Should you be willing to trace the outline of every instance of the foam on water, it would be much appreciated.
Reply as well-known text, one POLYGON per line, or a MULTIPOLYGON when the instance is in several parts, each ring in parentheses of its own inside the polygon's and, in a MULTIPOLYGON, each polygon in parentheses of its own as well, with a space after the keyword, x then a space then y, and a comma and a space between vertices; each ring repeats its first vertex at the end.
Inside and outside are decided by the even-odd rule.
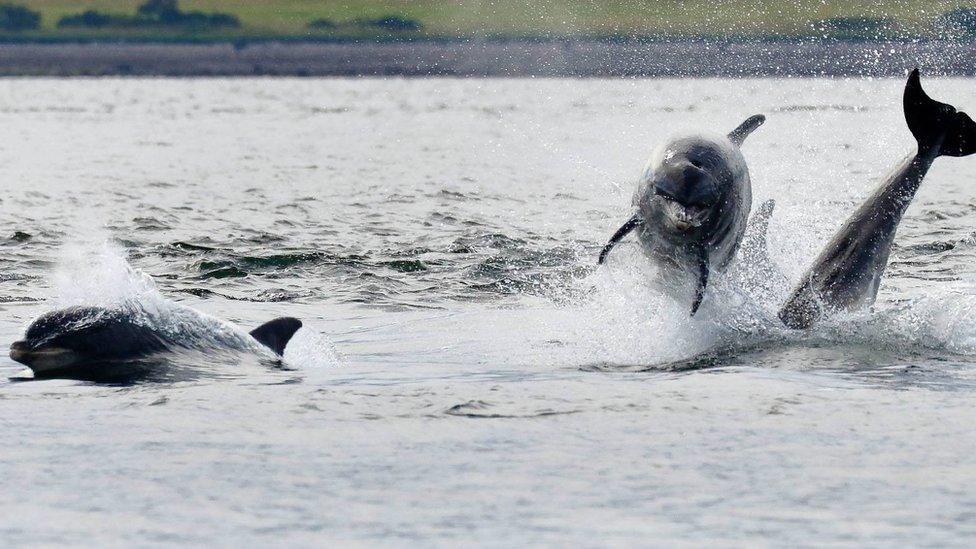
POLYGON ((316 368, 332 368, 341 365, 341 358, 333 342, 324 334, 318 332, 306 325, 294 334, 285 349, 284 361, 293 367, 305 369, 316 368))
MULTIPOLYGON (((742 257, 727 275, 714 276, 699 314, 691 318, 686 300, 675 297, 659 279, 654 264, 640 254, 639 247, 622 245, 608 265, 576 283, 589 287, 580 303, 554 309, 551 314, 538 313, 551 332, 546 337, 570 341, 566 360, 586 361, 593 366, 638 369, 699 367, 716 363, 717 356, 729 357, 761 347, 845 346, 874 348, 887 352, 897 349, 909 354, 920 351, 941 352, 948 356, 976 355, 976 294, 967 283, 945 283, 934 286, 928 294, 900 302, 883 299, 867 310, 840 312, 803 332, 784 327, 776 315, 792 289, 786 276, 776 270, 776 276, 761 279, 754 274, 770 275, 770 265, 745 264, 742 257), (569 325, 552 321, 560 315, 572 319, 569 325)), ((806 229, 797 226, 795 234, 779 234, 778 238, 798 238, 806 229)))

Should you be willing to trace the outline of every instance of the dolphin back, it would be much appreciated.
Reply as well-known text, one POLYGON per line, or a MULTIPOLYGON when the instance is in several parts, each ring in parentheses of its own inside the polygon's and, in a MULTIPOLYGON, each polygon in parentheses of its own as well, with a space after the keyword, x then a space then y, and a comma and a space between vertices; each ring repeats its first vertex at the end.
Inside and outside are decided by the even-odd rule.
POLYGON ((918 69, 916 67, 910 74, 905 88, 903 100, 905 118, 908 126, 918 143, 920 151, 931 151, 936 156, 966 156, 976 152, 976 123, 965 113, 957 110, 951 105, 939 102, 930 98, 921 86, 918 69))

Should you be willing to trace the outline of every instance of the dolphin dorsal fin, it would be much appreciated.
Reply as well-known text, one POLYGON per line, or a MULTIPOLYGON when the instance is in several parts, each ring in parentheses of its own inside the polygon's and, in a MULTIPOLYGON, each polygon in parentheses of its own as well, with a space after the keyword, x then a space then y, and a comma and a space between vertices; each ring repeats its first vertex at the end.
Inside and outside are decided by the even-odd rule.
POLYGON ((302 327, 302 322, 296 318, 290 317, 281 317, 268 322, 262 325, 250 332, 251 336, 260 343, 270 349, 276 354, 282 356, 285 348, 287 344, 298 329, 302 327))
POLYGON ((756 114, 747 119, 731 132, 728 134, 728 138, 737 146, 741 146, 744 141, 751 133, 765 122, 765 116, 761 114, 756 114))

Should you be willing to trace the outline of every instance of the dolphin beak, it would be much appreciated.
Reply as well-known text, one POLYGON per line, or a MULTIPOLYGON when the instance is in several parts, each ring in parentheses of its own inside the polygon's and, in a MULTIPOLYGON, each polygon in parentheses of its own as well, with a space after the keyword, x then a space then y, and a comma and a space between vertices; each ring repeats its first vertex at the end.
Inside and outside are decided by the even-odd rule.
POLYGON ((36 374, 44 371, 68 367, 76 361, 76 353, 68 349, 54 347, 31 349, 26 341, 15 341, 10 348, 9 355, 11 359, 27 366, 33 370, 36 374))
POLYGON ((686 207, 679 203, 673 200, 665 199, 665 206, 666 212, 676 230, 680 232, 687 232, 702 225, 706 211, 692 207, 686 207))
POLYGON ((26 342, 22 341, 16 341, 11 345, 9 353, 10 358, 15 361, 24 364, 29 364, 25 361, 30 352, 26 342))

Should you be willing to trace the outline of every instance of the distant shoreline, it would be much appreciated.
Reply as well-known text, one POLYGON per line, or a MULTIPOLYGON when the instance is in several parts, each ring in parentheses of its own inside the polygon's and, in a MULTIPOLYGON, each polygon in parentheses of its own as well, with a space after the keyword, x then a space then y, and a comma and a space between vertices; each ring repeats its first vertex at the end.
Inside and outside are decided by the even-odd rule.
POLYGON ((0 76, 161 76, 184 77, 230 76, 394 76, 413 77, 436 76, 475 77, 654 77, 869 76, 874 77, 899 76, 918 64, 930 75, 976 76, 976 44, 933 41, 911 42, 807 41, 717 42, 691 40, 667 42, 553 41, 479 41, 176 43, 0 43, 0 76))

